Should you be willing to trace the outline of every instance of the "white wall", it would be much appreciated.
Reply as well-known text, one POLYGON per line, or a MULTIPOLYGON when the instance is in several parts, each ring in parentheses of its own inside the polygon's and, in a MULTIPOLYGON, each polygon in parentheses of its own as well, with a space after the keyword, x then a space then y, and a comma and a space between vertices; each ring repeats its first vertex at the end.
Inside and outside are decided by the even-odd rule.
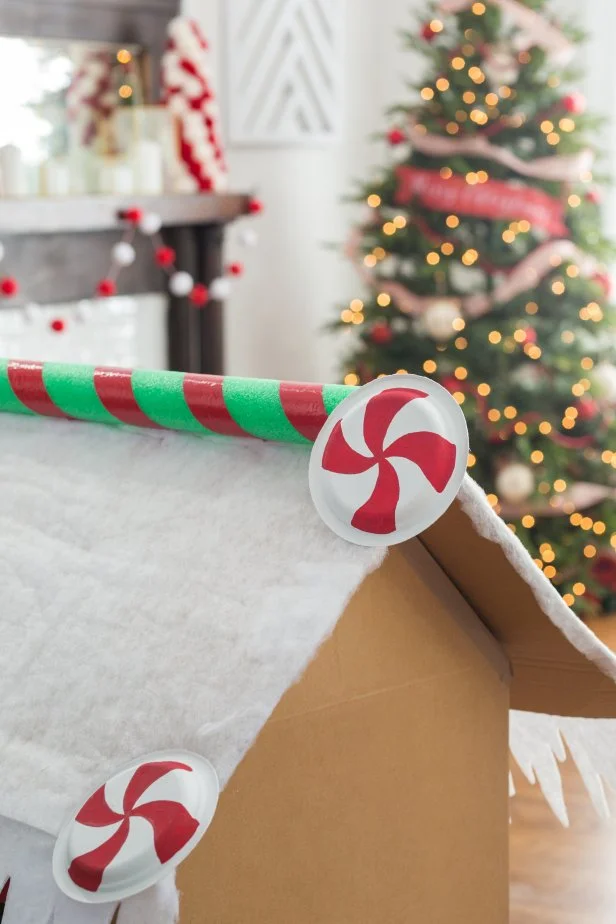
MULTIPOLYGON (((327 381, 337 379, 336 342, 320 328, 333 317, 335 304, 361 294, 361 287, 353 271, 338 254, 323 248, 326 241, 344 241, 354 209, 340 204, 341 197, 350 192, 352 178, 367 178, 371 164, 379 164, 388 153, 368 140, 368 135, 386 125, 383 112, 391 104, 409 97, 404 83, 418 63, 401 50, 397 29, 413 27, 413 9, 425 9, 425 0, 345 0, 345 100, 341 142, 323 148, 238 148, 229 150, 232 185, 237 190, 254 190, 266 202, 266 213, 253 225, 259 229, 260 243, 256 251, 239 251, 230 233, 229 256, 245 261, 247 272, 227 306, 227 370, 234 374, 327 381)), ((591 107, 607 114, 616 114, 616 58, 612 48, 616 25, 616 4, 605 0, 555 0, 554 9, 564 18, 580 19, 592 37, 579 62, 586 72, 583 85, 591 107)), ((199 19, 209 37, 224 119, 225 91, 221 62, 223 52, 222 15, 233 15, 233 0, 184 0, 185 12, 199 19)), ((606 199, 607 228, 616 238, 616 188, 606 199)), ((616 118, 603 138, 606 151, 616 152, 616 118)))
MULTIPOLYGON (((335 341, 321 330, 323 323, 333 318, 335 305, 362 292, 355 274, 338 253, 325 249, 324 243, 344 240, 353 211, 339 203, 342 196, 350 193, 352 177, 364 178, 371 163, 378 163, 384 153, 368 141, 368 135, 386 124, 381 114, 386 106, 405 95, 396 88, 398 65, 396 28, 409 20, 407 0, 388 0, 383 5, 370 0, 345 0, 345 100, 341 141, 326 147, 286 148, 229 148, 232 188, 256 191, 266 204, 265 214, 254 222, 261 238, 256 251, 238 250, 230 233, 229 255, 246 263, 246 274, 227 305, 227 370, 233 374, 294 378, 317 381, 336 380, 338 373, 335 341)), ((233 0, 185 0, 185 12, 199 19, 210 41, 224 119, 224 76, 221 62, 223 50, 222 15, 233 15, 233 0)))

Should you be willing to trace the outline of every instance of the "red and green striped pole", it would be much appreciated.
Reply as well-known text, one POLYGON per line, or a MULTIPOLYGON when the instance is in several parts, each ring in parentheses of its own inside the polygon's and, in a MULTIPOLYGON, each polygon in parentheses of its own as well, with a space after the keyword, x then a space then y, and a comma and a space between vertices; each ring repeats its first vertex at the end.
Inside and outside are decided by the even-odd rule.
POLYGON ((324 385, 162 371, 129 370, 81 365, 0 360, 0 412, 30 414, 111 424, 171 429, 205 435, 219 434, 305 444, 313 441, 331 412, 354 389, 350 386, 324 385))

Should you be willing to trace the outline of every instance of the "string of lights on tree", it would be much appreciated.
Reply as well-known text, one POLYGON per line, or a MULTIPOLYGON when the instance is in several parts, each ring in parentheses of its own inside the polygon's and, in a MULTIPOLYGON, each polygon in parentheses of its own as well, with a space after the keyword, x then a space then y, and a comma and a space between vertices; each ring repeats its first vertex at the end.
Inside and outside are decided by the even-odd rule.
POLYGON ((344 382, 355 385, 381 375, 421 370, 445 386, 465 410, 472 438, 468 466, 486 488, 490 502, 533 553, 537 564, 580 613, 616 607, 616 451, 616 372, 604 332, 610 317, 611 280, 605 266, 615 253, 598 231, 601 196, 595 185, 592 149, 580 138, 597 124, 580 92, 559 93, 578 35, 566 35, 559 24, 542 13, 547 0, 528 6, 515 0, 441 0, 439 14, 407 36, 410 46, 427 52, 433 76, 416 88, 421 103, 395 107, 395 123, 384 135, 392 156, 377 178, 362 188, 365 213, 344 248, 369 292, 343 306, 333 327, 354 331, 344 382), (515 31, 502 28, 502 14, 505 8, 515 31))

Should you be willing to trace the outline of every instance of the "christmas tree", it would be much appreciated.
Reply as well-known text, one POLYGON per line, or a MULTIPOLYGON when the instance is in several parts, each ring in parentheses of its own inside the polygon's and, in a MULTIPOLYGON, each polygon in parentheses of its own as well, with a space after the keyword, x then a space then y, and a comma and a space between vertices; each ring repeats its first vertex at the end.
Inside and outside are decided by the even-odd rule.
POLYGON ((380 375, 406 371, 426 374, 445 386, 462 406, 469 425, 472 451, 467 464, 496 509, 531 552, 538 565, 580 616, 616 610, 616 374, 609 279, 605 265, 615 252, 600 232, 600 198, 593 173, 594 151, 590 140, 601 123, 587 112, 583 94, 565 88, 577 78, 570 63, 582 34, 555 21, 545 0, 442 0, 405 40, 428 59, 427 77, 413 88, 414 102, 391 110, 392 122, 386 136, 390 161, 358 193, 366 211, 345 248, 361 276, 365 292, 342 308, 334 326, 346 328, 353 341, 345 362, 345 382, 355 385, 380 375))

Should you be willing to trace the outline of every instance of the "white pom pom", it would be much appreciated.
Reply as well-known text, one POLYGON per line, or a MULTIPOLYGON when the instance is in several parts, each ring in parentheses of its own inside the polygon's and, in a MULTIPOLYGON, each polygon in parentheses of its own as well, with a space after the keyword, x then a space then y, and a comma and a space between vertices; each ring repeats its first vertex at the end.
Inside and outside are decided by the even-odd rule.
POLYGON ((124 241, 120 241, 113 246, 112 251, 112 259, 118 266, 125 267, 130 265, 134 262, 136 255, 134 247, 129 243, 124 241))
POLYGON ((169 282, 169 288, 171 293, 177 297, 184 297, 190 294, 194 286, 194 280, 190 274, 184 271, 178 271, 171 276, 169 282))
POLYGON ((154 212, 145 212, 138 224, 139 230, 144 234, 150 236, 156 234, 162 228, 162 220, 160 215, 154 212))
POLYGON ((245 228, 239 232, 238 239, 241 244, 246 247, 255 247, 258 242, 258 234, 254 229, 250 228, 245 228))
POLYGON ((460 318, 460 307, 456 301, 449 299, 439 299, 431 303, 422 317, 422 327, 430 337, 436 340, 442 341, 450 339, 456 331, 453 323, 460 318))
POLYGON ((535 483, 533 472, 529 467, 521 463, 512 463, 501 469, 496 478, 495 485, 498 496, 509 503, 517 504, 522 502, 533 494, 535 483))
POLYGON ((208 287, 211 299, 215 301, 221 301, 227 299, 231 293, 232 287, 229 279, 223 277, 219 277, 214 279, 208 287))

